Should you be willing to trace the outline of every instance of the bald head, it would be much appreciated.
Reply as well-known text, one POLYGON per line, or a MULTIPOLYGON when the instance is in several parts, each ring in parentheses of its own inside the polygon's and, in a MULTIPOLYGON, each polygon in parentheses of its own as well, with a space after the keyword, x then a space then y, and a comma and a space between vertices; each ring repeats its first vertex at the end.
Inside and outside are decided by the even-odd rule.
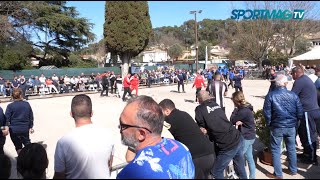
POLYGON ((90 97, 84 94, 79 94, 81 95, 77 95, 72 99, 71 108, 72 117, 77 121, 77 119, 81 119, 85 118, 90 119, 92 115, 92 103, 90 97))
POLYGON ((304 71, 303 67, 299 66, 296 66, 296 67, 292 69, 292 78, 295 80, 304 75, 304 71))
POLYGON ((200 103, 201 103, 212 98, 209 93, 208 91, 202 90, 198 92, 198 98, 200 103))

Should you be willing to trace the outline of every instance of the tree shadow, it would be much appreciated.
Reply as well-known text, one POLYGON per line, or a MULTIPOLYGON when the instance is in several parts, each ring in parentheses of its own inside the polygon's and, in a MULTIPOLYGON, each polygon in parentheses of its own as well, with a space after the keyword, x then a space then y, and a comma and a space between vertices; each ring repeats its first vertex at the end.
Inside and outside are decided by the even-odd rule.
POLYGON ((265 99, 266 96, 258 96, 252 95, 252 97, 257 97, 258 98, 265 99))
POLYGON ((185 102, 193 103, 194 105, 195 101, 193 100, 184 99, 185 102))

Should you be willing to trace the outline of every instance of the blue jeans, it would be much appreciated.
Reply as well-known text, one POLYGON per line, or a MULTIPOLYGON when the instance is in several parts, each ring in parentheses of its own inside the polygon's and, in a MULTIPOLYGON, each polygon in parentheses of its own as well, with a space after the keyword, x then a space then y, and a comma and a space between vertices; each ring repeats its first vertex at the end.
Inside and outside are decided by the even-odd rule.
POLYGON ((252 145, 254 144, 255 140, 255 139, 248 140, 244 139, 244 145, 243 152, 245 159, 248 163, 249 169, 249 179, 255 179, 255 172, 256 168, 255 163, 253 156, 253 149, 252 145))
POLYGON ((288 164, 289 171, 293 173, 297 173, 297 163, 296 148, 295 144, 296 136, 296 129, 295 127, 289 128, 272 128, 271 126, 270 131, 270 140, 274 170, 274 175, 278 177, 283 177, 282 175, 281 156, 281 144, 283 139, 284 139, 286 147, 288 160, 289 160, 289 166, 288 164))
POLYGON ((247 174, 246 174, 244 157, 242 152, 244 143, 244 140, 241 134, 239 144, 233 148, 227 151, 223 151, 221 150, 219 151, 215 160, 213 168, 211 171, 212 174, 215 179, 224 179, 224 171, 227 167, 229 164, 231 160, 233 160, 233 164, 236 171, 239 176, 240 179, 247 179, 247 174))

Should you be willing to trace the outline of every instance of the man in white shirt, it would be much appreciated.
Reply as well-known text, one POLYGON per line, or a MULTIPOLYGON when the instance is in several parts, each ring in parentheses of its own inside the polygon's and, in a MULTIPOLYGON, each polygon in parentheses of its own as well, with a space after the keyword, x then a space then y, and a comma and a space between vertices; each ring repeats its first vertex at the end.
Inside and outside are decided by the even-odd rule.
POLYGON ((84 94, 76 95, 72 100, 70 115, 74 118, 76 128, 72 131, 60 139, 57 143, 54 158, 54 171, 55 169, 54 179, 106 179, 110 177, 110 170, 112 165, 114 144, 112 137, 111 130, 98 127, 92 124, 91 118, 92 116, 92 103, 90 97, 84 94))
POLYGON ((56 82, 60 81, 59 80, 59 77, 55 75, 57 74, 54 73, 52 77, 52 80, 56 82))
POLYGON ((39 79, 42 85, 43 84, 47 84, 45 82, 46 78, 43 73, 42 75, 41 73, 41 77, 39 79))

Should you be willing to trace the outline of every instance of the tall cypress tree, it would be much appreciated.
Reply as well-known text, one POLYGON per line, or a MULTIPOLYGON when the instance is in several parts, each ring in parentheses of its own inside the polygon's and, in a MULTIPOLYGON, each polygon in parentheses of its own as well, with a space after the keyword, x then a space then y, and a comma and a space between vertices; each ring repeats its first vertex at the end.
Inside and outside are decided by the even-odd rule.
POLYGON ((113 54, 118 54, 121 59, 123 64, 122 71, 122 77, 128 73, 128 67, 130 59, 136 56, 145 49, 148 44, 150 35, 152 31, 152 27, 150 19, 149 12, 148 3, 145 1, 106 1, 105 10, 104 36, 106 44, 106 48, 113 54))

